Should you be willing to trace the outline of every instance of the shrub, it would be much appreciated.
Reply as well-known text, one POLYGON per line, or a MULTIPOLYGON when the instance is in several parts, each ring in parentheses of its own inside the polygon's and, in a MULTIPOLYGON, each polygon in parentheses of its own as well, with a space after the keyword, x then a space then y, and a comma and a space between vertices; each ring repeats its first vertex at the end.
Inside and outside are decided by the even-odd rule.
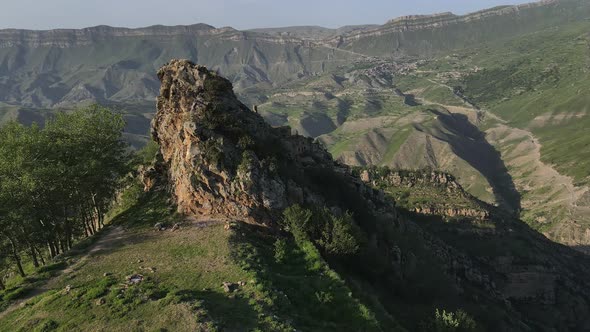
POLYGON ((3 300, 7 301, 11 301, 19 299, 27 295, 32 289, 30 286, 22 286, 10 292, 5 293, 3 299, 3 300))
POLYGON ((111 286, 115 284, 116 284, 116 282, 113 278, 107 277, 103 279, 102 279, 96 283, 93 287, 87 290, 84 296, 85 299, 90 300, 96 299, 101 297, 105 295, 109 292, 111 286))
POLYGON ((307 230, 311 225, 311 222, 313 214, 310 210, 304 208, 299 205, 294 205, 284 210, 282 224, 285 229, 293 234, 297 242, 300 242, 308 239, 307 230))
POLYGON ((249 150, 245 150, 242 154, 242 156, 239 166, 238 164, 237 172, 240 174, 246 174, 252 167, 255 161, 255 153, 249 150))
POLYGON ((238 141, 237 146, 243 150, 246 150, 251 148, 254 147, 255 143, 253 139, 248 135, 243 135, 238 141))
POLYGON ((284 263, 287 257, 287 242, 283 239, 279 239, 275 241, 274 246, 274 255, 275 261, 278 263, 284 263))
POLYGON ((223 156, 222 144, 216 140, 214 139, 208 139, 204 144, 204 156, 207 162, 212 163, 210 164, 218 165, 221 160, 222 160, 223 156))
POLYGON ((329 217, 329 222, 325 223, 318 243, 327 253, 337 255, 345 255, 357 253, 359 249, 359 244, 357 240, 359 231, 355 227, 353 219, 349 213, 339 217, 331 215, 329 217))
POLYGON ((136 152, 135 152, 133 160, 134 165, 150 165, 155 159, 160 148, 158 144, 154 140, 149 140, 145 146, 136 152))
POLYGON ((447 332, 470 332, 477 331, 477 325, 474 319, 464 311, 460 309, 455 312, 447 312, 443 310, 436 309, 434 319, 427 324, 424 324, 422 331, 447 332))
POLYGON ((326 305, 333 303, 334 297, 331 293, 322 291, 320 291, 315 293, 316 299, 317 299, 319 303, 326 305))
POLYGON ((284 214, 283 223, 284 228, 293 234, 297 242, 301 245, 302 241, 309 240, 316 244, 324 252, 333 255, 348 255, 358 253, 360 245, 361 232, 350 213, 339 216, 333 215, 331 211, 326 208, 318 209, 313 212, 298 205, 295 205, 285 210, 284 214))

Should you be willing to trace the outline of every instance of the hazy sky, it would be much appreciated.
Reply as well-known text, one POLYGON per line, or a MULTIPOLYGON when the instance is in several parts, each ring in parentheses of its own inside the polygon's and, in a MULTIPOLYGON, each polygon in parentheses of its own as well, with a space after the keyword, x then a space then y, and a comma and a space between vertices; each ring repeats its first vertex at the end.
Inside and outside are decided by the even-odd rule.
POLYGON ((297 25, 319 25, 327 27, 336 27, 355 24, 381 24, 394 17, 412 14, 426 14, 447 11, 462 14, 498 5, 531 2, 531 0, 301 0, 0 0, 0 28, 50 29, 55 28, 78 28, 105 24, 113 26, 135 27, 159 24, 169 25, 205 23, 218 27, 229 26, 240 29, 297 25))

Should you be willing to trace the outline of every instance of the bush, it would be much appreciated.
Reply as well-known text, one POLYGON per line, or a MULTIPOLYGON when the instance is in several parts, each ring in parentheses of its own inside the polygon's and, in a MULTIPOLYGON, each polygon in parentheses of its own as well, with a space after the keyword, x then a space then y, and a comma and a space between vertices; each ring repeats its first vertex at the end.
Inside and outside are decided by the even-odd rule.
POLYGON ((351 214, 347 213, 341 216, 334 216, 328 208, 319 209, 313 212, 298 205, 295 205, 285 210, 284 214, 283 225, 285 229, 293 234, 297 242, 300 244, 305 240, 310 240, 321 248, 323 252, 333 255, 345 255, 354 254, 359 251, 361 235, 361 230, 357 227, 351 214))
POLYGON ((254 165, 255 160, 256 156, 255 153, 249 150, 245 150, 242 154, 241 160, 239 166, 238 164, 237 173, 242 175, 246 174, 249 170, 251 170, 254 165))
POLYGON ((248 135, 243 135, 238 141, 237 146, 243 150, 245 150, 253 148, 255 145, 255 143, 253 139, 248 135))
POLYGON ((278 263, 284 263, 287 257, 287 242, 283 239, 279 239, 275 241, 274 246, 274 251, 275 251, 274 255, 275 261, 278 263))
POLYGON ((223 156, 222 144, 218 140, 212 139, 208 139, 204 144, 204 156, 207 162, 211 164, 218 165, 221 160, 222 160, 223 156))
POLYGON ((329 217, 329 221, 324 226, 318 243, 327 253, 337 255, 345 255, 357 253, 359 249, 359 243, 357 240, 360 232, 355 226, 352 216, 348 213, 339 217, 331 215, 329 217))
POLYGON ((474 319, 464 311, 460 309, 455 312, 447 312, 443 310, 436 309, 434 319, 430 322, 424 325, 422 329, 423 331, 446 332, 470 332, 477 331, 477 325, 474 319))
POLYGON ((320 291, 315 293, 316 298, 320 304, 328 305, 331 304, 334 300, 334 296, 330 293, 328 292, 320 291))
POLYGON ((143 165, 150 165, 155 159, 160 148, 158 144, 154 140, 149 140, 145 146, 139 150, 135 152, 133 159, 134 166, 143 165))
POLYGON ((101 297, 105 295, 109 292, 111 286, 112 286, 117 283, 116 282, 113 278, 107 277, 103 279, 102 279, 96 283, 93 287, 87 290, 84 296, 85 299, 90 300, 96 299, 101 297))
POLYGON ((300 242, 308 239, 307 230, 311 226, 311 222, 313 214, 310 210, 304 208, 299 205, 294 205, 284 210, 282 224, 285 229, 286 230, 292 233, 296 241, 300 242))

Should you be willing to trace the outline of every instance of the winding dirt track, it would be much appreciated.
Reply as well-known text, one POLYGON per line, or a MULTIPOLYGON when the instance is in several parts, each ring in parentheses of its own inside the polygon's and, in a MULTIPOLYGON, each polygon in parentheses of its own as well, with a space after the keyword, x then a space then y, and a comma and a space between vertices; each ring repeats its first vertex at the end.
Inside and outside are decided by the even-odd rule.
POLYGON ((119 226, 106 231, 105 234, 102 234, 99 240, 91 246, 89 250, 75 263, 67 268, 61 271, 55 276, 50 279, 44 284, 33 289, 23 298, 16 301, 10 305, 7 309, 0 313, 0 320, 15 310, 23 306, 27 301, 48 291, 55 289, 54 284, 56 278, 62 275, 72 273, 76 268, 80 266, 93 255, 105 250, 112 248, 122 240, 125 234, 125 229, 119 226))

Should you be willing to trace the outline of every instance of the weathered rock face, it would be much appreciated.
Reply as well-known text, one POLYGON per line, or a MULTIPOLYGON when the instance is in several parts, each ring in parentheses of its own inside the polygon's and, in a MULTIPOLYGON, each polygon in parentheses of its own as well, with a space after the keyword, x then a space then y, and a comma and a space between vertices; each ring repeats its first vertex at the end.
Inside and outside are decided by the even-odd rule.
POLYGON ((260 221, 291 204, 317 200, 317 196, 285 175, 289 171, 296 173, 308 167, 334 167, 334 163, 329 153, 311 139, 292 134, 289 128, 271 128, 262 117, 239 102, 234 93, 230 82, 203 67, 184 60, 174 60, 157 72, 162 84, 157 103, 158 111, 152 123, 152 136, 160 144, 163 161, 167 169, 169 184, 180 212, 188 214, 219 215, 242 218, 255 217, 260 221))

